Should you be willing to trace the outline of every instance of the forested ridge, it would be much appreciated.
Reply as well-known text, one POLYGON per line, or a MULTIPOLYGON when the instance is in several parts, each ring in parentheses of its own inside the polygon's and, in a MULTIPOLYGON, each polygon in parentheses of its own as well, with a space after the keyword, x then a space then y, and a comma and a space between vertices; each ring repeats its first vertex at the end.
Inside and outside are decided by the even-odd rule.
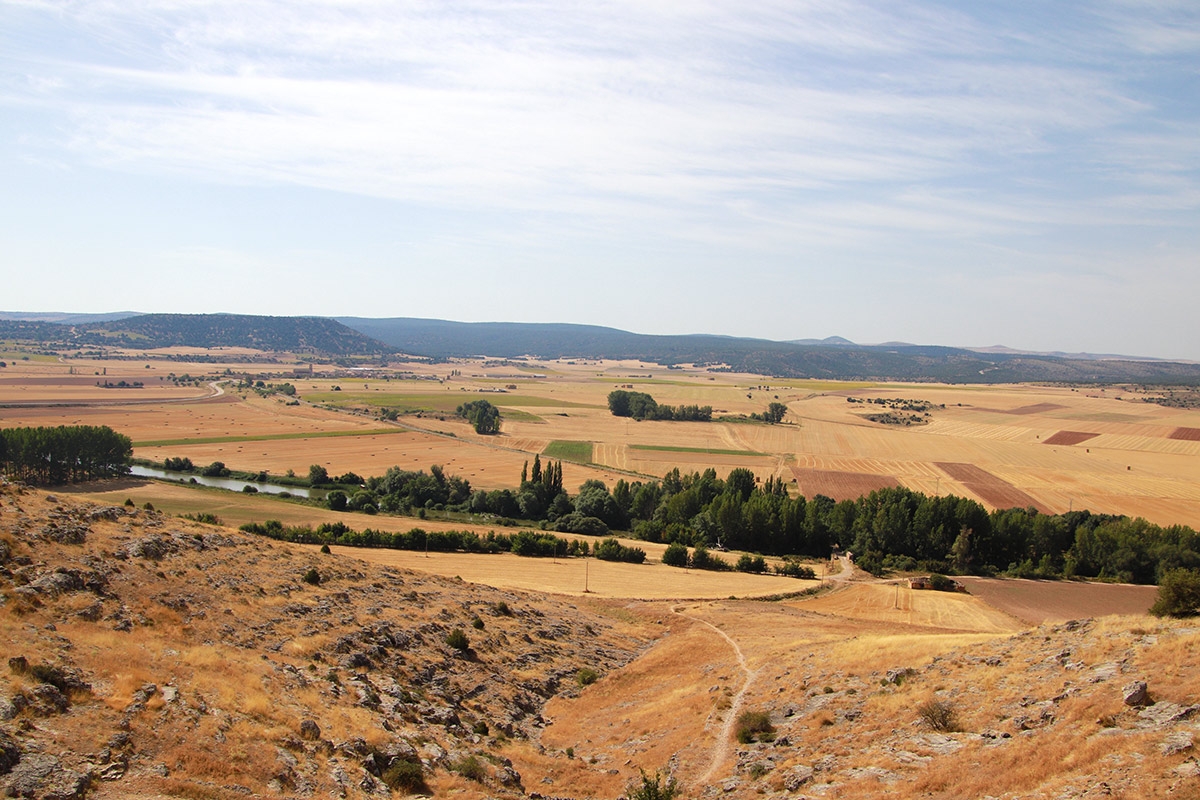
POLYGON ((0 321, 0 336, 17 340, 35 341, 48 347, 75 348, 86 346, 117 346, 141 349, 184 346, 209 348, 233 347, 339 356, 385 354, 392 349, 330 318, 312 317, 280 317, 232 314, 144 314, 113 320, 68 324, 40 321, 0 321))

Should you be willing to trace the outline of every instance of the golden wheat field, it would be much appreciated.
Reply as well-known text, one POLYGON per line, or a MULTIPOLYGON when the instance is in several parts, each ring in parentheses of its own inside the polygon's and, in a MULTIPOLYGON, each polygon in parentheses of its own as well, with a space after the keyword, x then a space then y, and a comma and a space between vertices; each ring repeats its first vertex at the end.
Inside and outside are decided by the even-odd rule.
POLYGON ((304 474, 312 463, 333 473, 380 474, 392 465, 419 470, 435 463, 485 489, 516 486, 522 465, 536 454, 568 453, 563 473, 570 490, 589 478, 612 482, 714 468, 720 476, 742 466, 762 478, 780 476, 799 493, 844 499, 881 486, 902 485, 924 493, 969 496, 991 507, 1028 504, 1052 513, 1084 508, 1200 527, 1200 440, 1200 411, 1167 408, 1143 401, 1144 394, 1120 387, 874 384, 772 379, 692 368, 666 368, 635 361, 456 360, 446 364, 400 363, 360 371, 275 357, 272 363, 246 362, 252 351, 119 352, 125 360, 37 356, 14 361, 0 375, 0 425, 106 424, 132 437, 138 458, 187 457, 199 465, 219 460, 235 470, 304 474), (659 403, 711 405, 712 423, 638 421, 609 414, 606 395, 617 388, 650 393, 659 403), (460 403, 484 398, 501 408, 503 423, 499 436, 479 436, 453 412, 460 403), (928 404, 914 424, 886 424, 866 418, 886 408, 874 402, 897 399, 928 404), (242 376, 295 385, 299 402, 278 393, 264 397, 237 387, 242 376), (770 425, 745 419, 777 400, 789 408, 783 424, 770 425), (142 383, 140 388, 99 388, 95 381, 142 383), (173 386, 171 375, 201 379, 186 386, 173 386), (394 423, 379 418, 385 409, 398 415, 394 423))

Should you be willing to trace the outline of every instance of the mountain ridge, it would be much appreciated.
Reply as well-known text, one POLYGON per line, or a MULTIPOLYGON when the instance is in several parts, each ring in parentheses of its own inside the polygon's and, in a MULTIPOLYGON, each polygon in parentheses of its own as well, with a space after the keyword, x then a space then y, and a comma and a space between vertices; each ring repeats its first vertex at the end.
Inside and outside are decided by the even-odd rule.
POLYGON ((785 341, 711 334, 640 334, 605 326, 564 323, 460 322, 425 318, 285 317, 227 314, 111 314, 97 320, 86 314, 0 312, 0 337, 65 348, 113 345, 136 349, 178 346, 237 347, 339 358, 403 355, 439 360, 470 357, 517 358, 521 357, 638 360, 670 366, 685 364, 782 378, 969 383, 1011 383, 1036 382, 1200 385, 1200 363, 1122 356, 1034 353, 1001 346, 974 348, 894 342, 862 346, 842 337, 785 341), (69 323, 51 321, 48 317, 83 320, 69 323))

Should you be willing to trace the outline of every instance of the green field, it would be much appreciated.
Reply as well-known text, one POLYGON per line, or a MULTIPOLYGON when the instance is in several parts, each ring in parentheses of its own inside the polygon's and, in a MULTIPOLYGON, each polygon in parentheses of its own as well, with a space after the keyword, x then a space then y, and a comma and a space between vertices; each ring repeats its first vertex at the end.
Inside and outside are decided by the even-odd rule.
POLYGON ((759 457, 769 455, 763 452, 726 449, 698 448, 675 446, 641 445, 628 445, 632 450, 690 453, 759 457))
POLYGON ((593 446, 592 442, 563 440, 553 440, 541 452, 548 457, 583 464, 593 463, 593 446))

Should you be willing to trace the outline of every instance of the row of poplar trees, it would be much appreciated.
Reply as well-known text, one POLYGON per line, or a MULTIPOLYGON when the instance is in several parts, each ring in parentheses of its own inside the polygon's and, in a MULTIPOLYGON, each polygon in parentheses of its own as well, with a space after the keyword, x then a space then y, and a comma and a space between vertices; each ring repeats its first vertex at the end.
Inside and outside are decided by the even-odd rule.
POLYGON ((59 426, 55 427, 19 427, 0 430, 0 471, 13 479, 34 485, 57 485, 125 475, 129 472, 133 446, 130 438, 105 426, 59 426))

